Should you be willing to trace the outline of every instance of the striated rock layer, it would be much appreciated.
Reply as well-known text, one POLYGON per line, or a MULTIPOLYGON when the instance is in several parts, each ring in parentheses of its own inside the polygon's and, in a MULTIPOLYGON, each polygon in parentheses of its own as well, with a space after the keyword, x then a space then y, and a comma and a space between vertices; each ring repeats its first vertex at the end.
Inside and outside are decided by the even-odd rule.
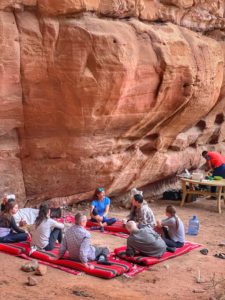
POLYGON ((165 0, 161 1, 141 0, 7 0, 0 2, 0 98, 1 102, 0 133, 1 192, 15 192, 22 203, 35 204, 45 199, 66 197, 69 202, 74 202, 89 198, 96 186, 105 186, 109 195, 118 195, 127 191, 133 187, 141 187, 171 177, 187 168, 197 168, 200 162, 200 154, 203 148, 224 150, 224 117, 225 99, 224 62, 225 58, 224 33, 224 1, 165 0))

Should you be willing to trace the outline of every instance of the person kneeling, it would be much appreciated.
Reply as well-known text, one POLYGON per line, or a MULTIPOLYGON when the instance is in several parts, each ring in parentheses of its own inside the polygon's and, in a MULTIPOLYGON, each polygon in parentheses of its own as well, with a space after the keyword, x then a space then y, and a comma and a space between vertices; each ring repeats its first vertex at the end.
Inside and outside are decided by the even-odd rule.
POLYGON ((169 204, 166 208, 166 214, 167 218, 163 220, 159 221, 157 221, 157 227, 158 229, 162 228, 162 233, 163 239, 168 247, 171 247, 180 248, 184 246, 185 238, 185 234, 184 225, 180 218, 176 215, 176 210, 174 206, 170 205, 169 204))
POLYGON ((37 217, 34 225, 33 226, 31 233, 32 237, 32 241, 31 242, 32 248, 30 254, 38 248, 39 249, 43 249, 47 251, 48 251, 52 250, 55 246, 57 239, 60 244, 62 240, 62 229, 64 228, 64 224, 58 222, 50 218, 50 214, 51 212, 49 206, 46 204, 42 204, 40 207, 38 217, 37 217))
POLYGON ((159 258, 166 252, 167 248, 166 244, 165 243, 158 233, 155 232, 152 227, 148 226, 143 226, 143 227, 139 229, 137 225, 134 221, 128 221, 126 225, 126 227, 130 234, 127 240, 127 246, 126 255, 129 256, 134 256, 136 253, 145 256, 149 256, 159 258))
POLYGON ((59 250, 59 258, 62 258, 68 249, 69 256, 72 260, 79 261, 87 268, 94 268, 87 263, 90 261, 98 260, 98 262, 107 262, 107 256, 109 252, 108 248, 104 247, 96 247, 91 245, 91 236, 89 232, 85 229, 87 221, 87 217, 78 212, 75 216, 75 224, 66 231, 65 235, 59 250))

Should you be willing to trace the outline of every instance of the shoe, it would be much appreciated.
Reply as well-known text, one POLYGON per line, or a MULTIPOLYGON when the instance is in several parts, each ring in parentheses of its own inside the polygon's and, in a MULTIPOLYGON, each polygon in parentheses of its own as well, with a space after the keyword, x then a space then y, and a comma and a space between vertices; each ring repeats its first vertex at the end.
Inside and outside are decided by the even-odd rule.
POLYGON ((108 226, 111 226, 112 225, 117 221, 116 218, 112 218, 106 221, 106 222, 108 226))
POLYGON ((167 246, 166 250, 169 252, 174 253, 176 251, 176 247, 169 247, 167 246))
POLYGON ((104 226, 100 227, 100 232, 102 232, 103 233, 104 231, 104 227, 102 227, 104 226))
POLYGON ((107 259, 105 255, 100 255, 98 259, 99 263, 101 261, 106 261, 107 259))
POLYGON ((225 259, 225 253, 220 253, 218 254, 213 255, 218 258, 225 259))
POLYGON ((32 246, 29 252, 29 256, 31 256, 33 252, 37 251, 37 247, 36 246, 32 246))
POLYGON ((209 196, 205 198, 208 200, 216 200, 218 198, 215 196, 209 196))
POLYGON ((100 227, 98 226, 93 226, 89 229, 92 230, 100 230, 100 227))

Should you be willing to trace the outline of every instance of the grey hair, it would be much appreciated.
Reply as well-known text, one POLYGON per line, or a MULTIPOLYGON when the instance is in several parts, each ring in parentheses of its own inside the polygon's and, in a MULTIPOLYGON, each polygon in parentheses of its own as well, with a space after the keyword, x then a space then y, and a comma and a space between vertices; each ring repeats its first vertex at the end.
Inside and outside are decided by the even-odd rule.
POLYGON ((137 224, 133 221, 129 221, 126 223, 126 227, 129 232, 132 232, 138 229, 137 224))
POLYGON ((77 225, 81 225, 81 223, 87 219, 86 215, 83 214, 79 212, 75 215, 75 224, 77 225))

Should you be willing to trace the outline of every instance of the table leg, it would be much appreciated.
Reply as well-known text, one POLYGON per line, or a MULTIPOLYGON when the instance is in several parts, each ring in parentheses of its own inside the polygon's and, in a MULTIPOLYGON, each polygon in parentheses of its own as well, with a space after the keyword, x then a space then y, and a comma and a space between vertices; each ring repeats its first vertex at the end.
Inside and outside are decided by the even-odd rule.
POLYGON ((224 206, 225 204, 225 188, 223 186, 222 189, 222 194, 224 202, 224 206))
MULTIPOLYGON (((187 202, 189 203, 193 201, 192 200, 193 195, 191 194, 189 194, 187 198, 187 202)), ((190 182, 189 185, 189 191, 192 192, 193 190, 193 183, 190 182)))
POLYGON ((218 188, 217 202, 218 212, 221 213, 221 200, 222 188, 220 185, 218 188))
POLYGON ((182 200, 180 206, 182 207, 184 205, 187 193, 186 184, 186 182, 184 181, 182 181, 182 200))

